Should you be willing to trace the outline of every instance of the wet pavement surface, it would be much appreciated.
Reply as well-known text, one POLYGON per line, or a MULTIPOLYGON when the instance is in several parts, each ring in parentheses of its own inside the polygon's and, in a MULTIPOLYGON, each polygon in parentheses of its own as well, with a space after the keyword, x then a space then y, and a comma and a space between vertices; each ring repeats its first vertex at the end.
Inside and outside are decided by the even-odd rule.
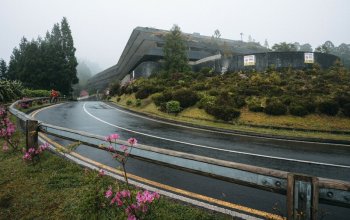
MULTIPOLYGON (((335 146, 313 143, 292 142, 211 132, 171 125, 135 116, 119 110, 102 102, 70 102, 41 111, 35 117, 44 122, 55 125, 88 132, 105 136, 112 133, 118 133, 124 140, 130 137, 135 137, 142 144, 200 155, 230 161, 292 172, 303 173, 316 176, 350 181, 350 169, 345 166, 350 166, 350 150, 335 146), (276 157, 330 164, 333 165, 315 164, 306 162, 288 161, 269 157, 276 157), (262 157, 257 155, 267 156, 262 157)), ((215 198, 274 213, 273 208, 277 203, 280 210, 285 214, 285 196, 205 177, 199 175, 160 166, 143 161, 131 159, 128 163, 128 172, 162 183, 215 198)), ((85 146, 81 146, 76 151, 85 156, 114 167, 119 165, 112 159, 110 154, 102 151, 85 146)), ((348 219, 343 216, 350 216, 350 209, 320 204, 320 211, 332 213, 322 219, 348 219)))

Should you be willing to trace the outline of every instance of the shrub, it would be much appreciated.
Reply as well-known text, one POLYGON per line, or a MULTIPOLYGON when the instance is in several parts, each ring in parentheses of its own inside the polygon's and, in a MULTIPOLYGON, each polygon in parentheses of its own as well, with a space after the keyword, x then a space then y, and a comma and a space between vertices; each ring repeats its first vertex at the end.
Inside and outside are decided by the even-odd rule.
POLYGON ((140 99, 144 99, 148 97, 148 96, 157 92, 165 90, 164 89, 164 87, 159 85, 144 85, 139 88, 135 94, 135 97, 140 99))
POLYGON ((24 89, 23 91, 23 95, 26 97, 49 97, 50 95, 50 91, 46 90, 38 90, 24 89))
POLYGON ((132 103, 132 100, 127 100, 126 103, 126 105, 129 105, 127 106, 132 105, 133 101, 132 103))
POLYGON ((212 89, 208 92, 210 96, 217 96, 219 93, 220 92, 216 89, 212 89))
POLYGON ((172 98, 172 93, 169 91, 163 91, 162 93, 154 94, 152 97, 152 99, 156 106, 160 106, 163 103, 165 103, 171 100, 172 98))
POLYGON ((139 99, 136 100, 136 105, 137 107, 141 106, 141 100, 139 99))
POLYGON ((209 75, 210 71, 211 73, 211 68, 209 67, 204 67, 202 68, 201 68, 200 72, 205 75, 209 75))
POLYGON ((182 108, 186 108, 195 105, 199 98, 196 92, 193 91, 189 89, 183 88, 185 89, 180 89, 175 91, 172 96, 173 100, 179 101, 182 108))
POLYGON ((207 90, 211 87, 210 86, 205 84, 206 83, 200 82, 202 83, 197 83, 193 85, 193 89, 197 91, 202 91, 207 90))
POLYGON ((344 107, 345 105, 350 103, 350 95, 338 95, 336 98, 337 101, 340 107, 344 107))
POLYGON ((245 97, 243 96, 235 96, 234 99, 234 103, 235 107, 240 108, 241 108, 246 104, 245 99, 245 97))
POLYGON ((318 105, 318 110, 322 113, 328 115, 333 116, 337 114, 339 110, 339 106, 338 103, 332 100, 327 100, 320 102, 318 105))
POLYGON ((176 101, 172 101, 174 100, 167 102, 166 105, 166 111, 169 113, 177 113, 181 111, 180 102, 176 101))
POLYGON ((350 103, 348 103, 344 105, 342 111, 345 116, 350 117, 350 103))
POLYGON ((304 106, 300 104, 293 104, 289 107, 289 111, 291 115, 298 116, 304 116, 308 114, 308 112, 305 106, 304 106))
POLYGON ((135 94, 135 97, 138 99, 144 99, 148 97, 151 93, 150 92, 147 88, 143 88, 139 89, 135 94))
POLYGON ((271 115, 285 115, 287 111, 287 107, 284 104, 277 100, 270 100, 266 106, 264 110, 265 113, 271 115))
POLYGON ((199 101, 198 106, 200 109, 204 108, 208 106, 213 106, 215 104, 216 98, 215 96, 210 96, 206 95, 199 101))
POLYGON ((216 105, 212 106, 209 106, 205 107, 206 112, 214 116, 218 119, 220 119, 226 121, 231 121, 234 119, 239 117, 240 115, 240 111, 234 108, 226 106, 221 106, 216 105))
POLYGON ((316 105, 314 101, 312 100, 306 100, 304 103, 304 105, 305 107, 309 114, 310 113, 315 113, 317 105, 316 107, 316 105))
POLYGON ((249 111, 256 112, 262 112, 264 111, 264 107, 262 107, 260 103, 254 102, 252 102, 248 104, 248 107, 249 111))
POLYGON ((120 86, 120 81, 116 81, 112 83, 109 85, 109 87, 110 95, 112 96, 116 95, 120 93, 121 85, 120 86))
POLYGON ((22 91, 23 87, 21 82, 17 81, 1 80, 0 81, 0 102, 3 103, 11 101, 22 97, 22 91))
POLYGON ((118 97, 117 100, 117 102, 120 102, 121 98, 122 97, 118 97))

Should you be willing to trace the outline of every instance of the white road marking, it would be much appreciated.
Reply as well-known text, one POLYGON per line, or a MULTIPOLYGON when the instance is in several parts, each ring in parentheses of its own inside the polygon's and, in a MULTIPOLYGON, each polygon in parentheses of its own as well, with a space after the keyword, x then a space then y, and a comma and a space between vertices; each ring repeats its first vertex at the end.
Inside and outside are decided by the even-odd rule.
POLYGON ((233 133, 221 131, 209 130, 209 129, 193 127, 179 124, 172 123, 150 118, 145 116, 140 115, 126 111, 119 109, 104 103, 101 103, 104 105, 109 107, 110 108, 123 113, 131 115, 148 120, 171 125, 179 127, 181 127, 196 130, 204 131, 212 133, 216 133, 230 135, 236 136, 251 137, 263 139, 272 140, 276 140, 290 142, 304 143, 311 144, 328 145, 349 147, 350 150, 350 145, 344 144, 331 143, 323 142, 317 142, 307 141, 288 139, 272 137, 257 136, 253 135, 245 134, 233 133))
POLYGON ((259 154, 250 153, 219 148, 208 146, 190 143, 162 137, 157 136, 140 132, 126 128, 110 123, 104 120, 93 115, 89 112, 87 111, 86 107, 86 103, 84 103, 83 108, 84 112, 88 114, 91 117, 101 122, 116 128, 137 134, 154 138, 182 144, 188 145, 190 146, 202 148, 214 150, 226 152, 240 154, 252 156, 262 157, 272 159, 284 160, 289 161, 295 162, 312 164, 319 165, 329 166, 341 168, 350 168, 350 166, 345 165, 341 165, 311 161, 295 159, 271 156, 259 154))

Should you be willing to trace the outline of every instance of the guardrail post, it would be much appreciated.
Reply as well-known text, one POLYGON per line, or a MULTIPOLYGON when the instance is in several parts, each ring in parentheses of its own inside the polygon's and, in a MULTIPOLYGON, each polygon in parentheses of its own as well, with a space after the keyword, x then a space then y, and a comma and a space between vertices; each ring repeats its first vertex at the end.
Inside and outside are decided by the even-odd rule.
POLYGON ((32 147, 33 147, 36 149, 38 146, 38 134, 37 130, 38 126, 38 121, 34 120, 27 120, 26 123, 26 148, 27 150, 32 147))
POLYGON ((316 220, 317 218, 318 202, 319 198, 318 185, 318 179, 315 177, 307 176, 296 174, 288 174, 287 197, 287 220, 316 220))

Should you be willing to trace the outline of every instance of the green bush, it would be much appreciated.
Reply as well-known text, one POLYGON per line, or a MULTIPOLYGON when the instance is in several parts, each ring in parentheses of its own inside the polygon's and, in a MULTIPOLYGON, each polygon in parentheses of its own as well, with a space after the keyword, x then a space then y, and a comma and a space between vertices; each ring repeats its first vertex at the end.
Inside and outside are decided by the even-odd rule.
POLYGON ((176 101, 179 101, 182 108, 186 108, 195 105, 199 99, 197 93, 189 89, 183 88, 184 89, 180 89, 173 92, 172 99, 176 101))
POLYGON ((140 99, 144 99, 148 97, 148 96, 157 92, 165 90, 163 89, 165 88, 159 85, 144 85, 139 88, 135 94, 135 97, 140 99))
POLYGON ((132 100, 127 100, 126 102, 126 106, 127 104, 128 106, 133 104, 132 100))
POLYGON ((169 91, 163 91, 162 93, 158 93, 153 95, 152 98, 152 99, 156 106, 159 106, 163 103, 165 103, 171 100, 172 98, 172 93, 169 91))
POLYGON ((140 99, 136 99, 136 104, 134 104, 138 107, 141 106, 141 100, 140 99))
POLYGON ((219 95, 219 91, 216 89, 213 89, 209 90, 208 94, 211 96, 215 96, 219 95))
POLYGON ((328 115, 333 116, 337 114, 339 110, 339 106, 338 103, 332 100, 327 100, 320 102, 318 105, 318 109, 320 112, 321 113, 328 115))
POLYGON ((198 104, 198 107, 201 109, 206 107, 207 106, 213 106, 215 104, 216 98, 217 97, 213 96, 206 95, 202 98, 201 98, 198 104))
POLYGON ((207 90, 211 87, 210 86, 205 84, 206 83, 200 82, 202 83, 197 83, 192 86, 193 89, 197 91, 202 91, 207 90))
POLYGON ((23 91, 23 95, 26 97, 49 97, 51 93, 49 90, 38 90, 24 89, 23 91))
POLYGON ((169 113, 177 113, 181 111, 181 109, 180 102, 172 100, 172 101, 167 102, 166 105, 166 111, 169 113))
POLYGON ((121 85, 120 86, 120 81, 116 81, 112 83, 109 85, 110 96, 111 94, 111 96, 118 95, 120 93, 121 85))
POLYGON ((316 104, 313 100, 306 100, 305 102, 304 100, 304 105, 306 109, 308 112, 308 113, 312 114, 310 113, 315 113, 317 105, 316 104))
POLYGON ((238 118, 240 115, 240 111, 234 108, 233 108, 226 106, 221 106, 216 105, 212 106, 207 106, 206 105, 205 110, 207 113, 212 115, 218 119, 220 119, 226 121, 231 121, 236 118, 238 118))
POLYGON ((118 97, 116 101, 119 102, 120 102, 121 98, 122 97, 118 97))
POLYGON ((143 88, 139 89, 135 94, 135 97, 138 99, 144 99, 148 97, 151 93, 150 92, 147 88, 143 88))
POLYGON ((337 101, 340 107, 344 107, 345 105, 350 103, 350 95, 338 95, 336 98, 337 101))
POLYGON ((289 110, 290 114, 296 116, 304 116, 308 114, 308 112, 305 106, 304 106, 300 104, 292 104, 291 106, 290 104, 289 110))
POLYGON ((3 103, 9 102, 17 99, 22 98, 22 93, 23 87, 21 82, 17 81, 4 80, 0 80, 0 102, 3 103))
POLYGON ((248 104, 248 107, 249 111, 256 112, 262 112, 264 111, 264 107, 262 107, 260 103, 254 102, 252 102, 248 104))
POLYGON ((287 111, 287 107, 284 104, 277 100, 270 100, 267 104, 264 110, 265 113, 271 115, 285 115, 287 111))
POLYGON ((211 73, 211 68, 209 67, 204 67, 202 68, 201 68, 200 72, 205 75, 209 75, 210 71, 211 73))
POLYGON ((240 108, 241 108, 246 105, 245 98, 244 96, 235 96, 234 99, 234 103, 235 107, 240 108))
POLYGON ((348 103, 344 105, 342 109, 342 111, 345 116, 350 117, 350 103, 348 103))
POLYGON ((264 110, 263 103, 265 101, 261 98, 254 96, 247 98, 247 104, 249 111, 256 112, 263 112, 264 110))

